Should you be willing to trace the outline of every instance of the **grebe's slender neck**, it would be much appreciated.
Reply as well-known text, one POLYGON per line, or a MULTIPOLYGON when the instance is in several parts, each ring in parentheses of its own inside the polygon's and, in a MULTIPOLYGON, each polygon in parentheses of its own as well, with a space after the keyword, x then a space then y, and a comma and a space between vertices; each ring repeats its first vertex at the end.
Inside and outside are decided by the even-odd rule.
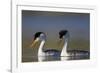
POLYGON ((67 50, 68 46, 68 39, 65 39, 64 41, 64 45, 61 52, 61 56, 68 56, 67 50))
POLYGON ((43 47, 45 43, 45 40, 42 40, 40 44, 38 52, 38 56, 44 56, 45 55, 43 51, 43 47))

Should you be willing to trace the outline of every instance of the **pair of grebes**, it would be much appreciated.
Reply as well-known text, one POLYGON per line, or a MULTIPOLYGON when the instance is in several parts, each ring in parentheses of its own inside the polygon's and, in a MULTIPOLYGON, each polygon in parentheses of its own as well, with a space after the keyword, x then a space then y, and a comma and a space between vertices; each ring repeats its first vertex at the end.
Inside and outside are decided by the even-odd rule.
POLYGON ((38 42, 40 41, 40 43, 38 51, 38 58, 39 56, 38 60, 41 61, 44 59, 45 59, 45 57, 49 56, 56 57, 60 57, 62 61, 63 60, 66 60, 70 58, 71 57, 76 57, 89 56, 89 52, 88 51, 80 50, 68 50, 68 44, 69 38, 70 36, 68 35, 70 35, 68 30, 62 30, 59 32, 59 36, 58 36, 60 40, 64 42, 64 44, 62 48, 62 51, 57 50, 55 49, 51 49, 43 50, 44 45, 46 42, 46 34, 43 32, 36 32, 34 35, 34 39, 31 45, 32 48, 34 48, 34 45, 38 42))

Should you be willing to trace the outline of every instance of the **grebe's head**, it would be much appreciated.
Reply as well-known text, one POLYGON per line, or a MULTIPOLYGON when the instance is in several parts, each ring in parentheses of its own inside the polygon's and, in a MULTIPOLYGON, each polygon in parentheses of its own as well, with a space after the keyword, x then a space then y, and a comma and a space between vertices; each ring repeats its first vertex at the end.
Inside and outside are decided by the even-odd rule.
POLYGON ((34 34, 34 38, 33 41, 31 45, 31 47, 35 45, 37 42, 45 40, 44 41, 46 40, 46 36, 44 32, 37 32, 34 34))
POLYGON ((59 33, 59 39, 68 39, 69 38, 69 34, 68 30, 61 30, 59 33))
POLYGON ((46 36, 44 32, 36 32, 34 36, 34 40, 43 41, 41 40, 46 40, 46 36))

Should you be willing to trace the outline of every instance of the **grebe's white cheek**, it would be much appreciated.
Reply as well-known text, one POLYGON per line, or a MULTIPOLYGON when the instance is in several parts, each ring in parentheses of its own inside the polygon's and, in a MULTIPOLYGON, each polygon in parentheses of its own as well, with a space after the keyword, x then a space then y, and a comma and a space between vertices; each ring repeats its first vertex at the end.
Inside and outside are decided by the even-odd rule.
POLYGON ((63 36, 63 40, 65 37, 66 36, 63 36))
POLYGON ((46 38, 45 34, 40 34, 40 39, 41 41, 46 39, 46 38))
POLYGON ((43 33, 39 35, 41 36, 41 37, 45 35, 43 33))
POLYGON ((69 34, 68 32, 65 36, 65 38, 69 38, 69 34))

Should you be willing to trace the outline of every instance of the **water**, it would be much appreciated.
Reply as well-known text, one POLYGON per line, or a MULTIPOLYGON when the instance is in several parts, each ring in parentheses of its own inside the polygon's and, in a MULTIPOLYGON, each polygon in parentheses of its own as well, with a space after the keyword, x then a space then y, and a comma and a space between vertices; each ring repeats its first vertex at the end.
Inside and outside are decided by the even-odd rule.
MULTIPOLYGON (((38 49, 32 50, 34 49, 29 48, 28 49, 24 49, 22 53, 22 62, 39 62, 43 61, 41 62, 50 61, 61 61, 65 60, 63 61, 77 60, 85 60, 90 59, 90 54, 89 50, 67 50, 67 51, 69 54, 69 56, 60 56, 61 52, 61 50, 59 53, 55 51, 54 53, 56 54, 53 56, 40 56, 38 57, 37 55, 38 49), (55 55, 58 54, 60 55, 55 55), (36 52, 36 50, 37 50, 37 51, 36 52)), ((48 49, 49 50, 50 50, 50 48, 48 49)), ((49 52, 50 54, 50 51, 49 52)), ((47 50, 47 49, 46 49, 46 50, 47 50)))
POLYGON ((80 56, 65 56, 61 57, 47 56, 43 57, 42 55, 41 57, 35 56, 29 56, 23 57, 23 62, 39 62, 52 61, 63 61, 76 60, 84 60, 89 59, 89 55, 84 55, 80 56))

